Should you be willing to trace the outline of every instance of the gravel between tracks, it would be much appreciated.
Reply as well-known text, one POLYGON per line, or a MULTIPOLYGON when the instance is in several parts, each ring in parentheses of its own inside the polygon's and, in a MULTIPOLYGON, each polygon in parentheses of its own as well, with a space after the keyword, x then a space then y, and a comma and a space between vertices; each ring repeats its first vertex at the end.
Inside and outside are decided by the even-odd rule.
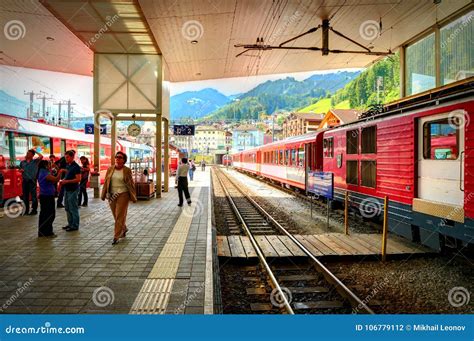
POLYGON ((448 314, 469 313, 474 313, 474 297, 463 296, 461 287, 473 294, 474 273, 473 268, 464 262, 460 262, 447 256, 437 256, 433 258, 427 257, 404 260, 394 260, 383 263, 376 261, 347 262, 349 263, 337 262, 325 264, 337 277, 343 277, 343 281, 362 301, 367 300, 368 305, 372 307, 376 313, 393 314, 403 313, 440 314, 444 313, 448 314), (465 298, 465 303, 459 307, 453 306, 457 303, 461 303, 465 298), (449 293, 453 289, 451 300, 454 304, 450 304, 449 293), (371 305, 378 300, 383 306, 371 305), (458 295, 453 294, 457 289, 458 295))
MULTIPOLYGON (((447 255, 427 256, 421 255, 407 259, 390 260, 384 263, 376 260, 362 260, 358 261, 350 260, 330 261, 324 262, 329 269, 363 300, 367 300, 368 304, 378 313, 424 313, 437 314, 446 313, 453 314, 474 312, 474 263, 471 254, 461 261, 462 256, 454 257, 447 255), (463 300, 466 303, 456 307, 455 305, 463 300), (450 291, 452 291, 451 303, 449 297, 450 291), (374 303, 382 303, 379 307, 374 303)), ((270 213, 278 212, 279 218, 283 216, 290 221, 304 233, 313 234, 328 232, 326 224, 325 208, 313 208, 313 219, 310 215, 309 203, 299 200, 292 195, 260 181, 255 178, 233 170, 228 170, 229 174, 246 186, 252 197, 270 213)), ((350 220, 350 229, 354 232, 378 232, 373 226, 353 216, 350 220)), ((343 220, 336 217, 342 214, 336 212, 331 217, 331 225, 330 232, 343 232, 343 220)))
MULTIPOLYGON (((328 230, 327 223, 327 213, 325 204, 313 205, 313 215, 311 218, 311 207, 309 202, 300 199, 291 194, 270 185, 251 176, 229 169, 227 172, 235 179, 245 185, 245 190, 260 204, 271 214, 283 219, 291 225, 299 230, 301 234, 318 234, 330 232, 344 232, 344 219, 342 210, 337 210, 330 212, 330 225, 328 230)), ((377 233, 379 228, 373 223, 369 222, 365 222, 359 217, 351 214, 349 218, 349 228, 352 233, 377 233)))

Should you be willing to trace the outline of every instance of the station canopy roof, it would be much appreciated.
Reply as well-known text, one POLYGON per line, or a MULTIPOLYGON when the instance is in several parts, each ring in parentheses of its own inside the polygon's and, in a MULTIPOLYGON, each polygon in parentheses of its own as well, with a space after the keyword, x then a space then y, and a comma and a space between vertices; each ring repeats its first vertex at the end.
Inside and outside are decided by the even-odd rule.
MULTIPOLYGON (((438 4, 430 0, 371 0, 367 1, 353 0, 156 0, 65 1, 52 0, 1 0, 0 5, 0 18, 3 25, 13 21, 20 21, 25 33, 18 39, 8 39, 4 25, 4 34, 0 34, 1 64, 87 75, 92 75, 93 51, 120 53, 159 53, 163 55, 169 69, 169 80, 175 82, 269 74, 335 69, 367 66, 381 56, 358 54, 330 54, 324 57, 320 51, 286 50, 250 51, 236 58, 243 48, 233 46, 240 43, 255 44, 258 37, 263 37, 264 44, 276 45, 321 24, 323 19, 329 19, 332 27, 355 41, 376 51, 395 50, 407 41, 470 3, 470 0, 443 0, 438 4)), ((288 46, 322 46, 321 29, 288 44, 288 46)), ((361 48, 329 31, 329 48, 343 50, 361 50, 361 48)))

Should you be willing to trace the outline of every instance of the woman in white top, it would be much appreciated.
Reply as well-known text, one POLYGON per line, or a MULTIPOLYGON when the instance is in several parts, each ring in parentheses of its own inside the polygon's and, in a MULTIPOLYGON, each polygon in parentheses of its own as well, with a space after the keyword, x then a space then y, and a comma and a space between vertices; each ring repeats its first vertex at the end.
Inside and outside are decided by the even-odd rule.
POLYGON ((115 165, 110 167, 107 171, 102 192, 101 199, 104 200, 107 198, 115 221, 114 238, 112 244, 113 245, 117 244, 119 239, 125 237, 128 230, 126 226, 126 219, 128 207, 130 201, 136 202, 137 200, 131 169, 125 166, 127 160, 127 156, 125 153, 118 151, 115 156, 115 165))
POLYGON ((177 170, 176 177, 177 177, 178 187, 179 202, 178 206, 183 206, 183 191, 188 204, 189 205, 191 205, 191 201, 189 192, 188 187, 188 181, 187 177, 190 167, 188 164, 188 162, 187 158, 182 158, 182 161, 177 170))

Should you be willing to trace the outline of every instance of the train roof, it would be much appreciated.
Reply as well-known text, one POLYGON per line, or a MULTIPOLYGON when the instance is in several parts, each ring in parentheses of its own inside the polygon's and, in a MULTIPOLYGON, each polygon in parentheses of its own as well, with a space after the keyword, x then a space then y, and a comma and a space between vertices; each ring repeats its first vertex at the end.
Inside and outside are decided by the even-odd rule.
POLYGON ((470 77, 470 78, 453 83, 404 98, 388 103, 384 105, 384 111, 377 114, 331 128, 326 131, 335 131, 349 127, 373 121, 374 120, 397 115, 403 113, 407 113, 411 111, 443 103, 474 95, 474 77, 470 77))
POLYGON ((256 147, 235 153, 233 154, 244 153, 248 153, 253 152, 259 150, 263 150, 272 149, 275 147, 283 145, 288 146, 292 146, 299 145, 311 142, 316 141, 317 136, 326 130, 322 130, 320 131, 316 131, 312 132, 302 135, 289 137, 285 139, 277 141, 267 144, 256 147))
MULTIPOLYGON (((49 136, 64 139, 70 139, 93 143, 94 143, 94 136, 86 134, 83 132, 63 127, 56 126, 27 119, 17 117, 5 114, 0 114, 0 128, 16 131, 21 133, 38 135, 43 136, 49 136)), ((110 143, 110 138, 101 135, 101 138, 110 143)))
MULTIPOLYGON (((94 135, 90 134, 85 134, 84 132, 63 127, 51 125, 46 123, 39 122, 29 119, 21 118, 6 114, 0 113, 0 129, 10 130, 21 133, 28 134, 53 137, 63 139, 69 139, 91 143, 94 144, 94 135)), ((145 149, 154 150, 154 147, 143 144, 140 144, 125 140, 117 139, 117 143, 122 146, 130 148, 145 149)), ((109 137, 101 135, 101 142, 105 144, 110 144, 111 140, 109 137)))

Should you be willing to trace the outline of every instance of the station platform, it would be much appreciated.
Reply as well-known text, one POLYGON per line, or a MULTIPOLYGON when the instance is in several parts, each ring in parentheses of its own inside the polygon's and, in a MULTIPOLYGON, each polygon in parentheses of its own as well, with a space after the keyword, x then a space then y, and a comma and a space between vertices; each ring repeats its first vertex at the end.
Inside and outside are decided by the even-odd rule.
POLYGON ((174 185, 174 178, 170 178, 170 190, 160 198, 130 204, 127 219, 128 234, 116 245, 111 245, 113 237, 113 218, 107 203, 89 196, 89 206, 80 210, 81 224, 78 232, 66 232, 60 228, 66 225, 66 211, 57 208, 54 232, 59 236, 53 239, 37 237, 38 216, 0 217, 0 302, 6 302, 0 308, 0 313, 55 313, 190 314, 211 314, 213 310, 212 237, 210 194, 210 167, 204 172, 199 170, 195 172, 194 181, 190 182, 192 206, 178 207, 178 195, 174 185))

